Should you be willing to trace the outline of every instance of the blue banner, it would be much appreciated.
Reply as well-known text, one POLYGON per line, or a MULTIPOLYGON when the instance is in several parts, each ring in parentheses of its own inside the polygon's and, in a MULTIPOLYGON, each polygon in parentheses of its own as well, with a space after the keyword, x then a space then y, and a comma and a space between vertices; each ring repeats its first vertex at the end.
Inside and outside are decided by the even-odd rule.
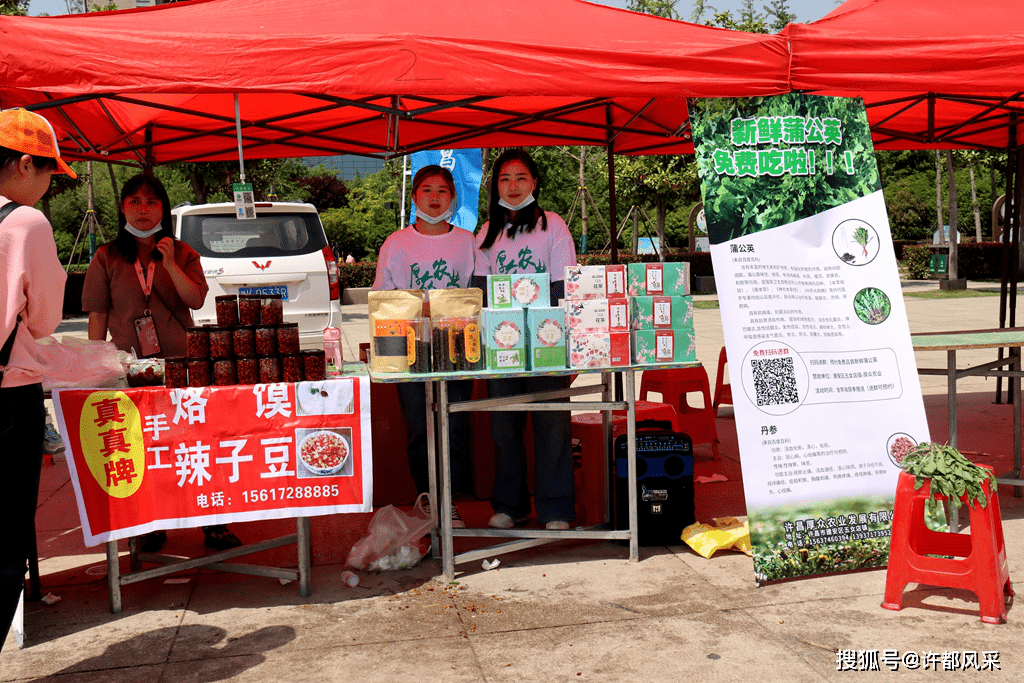
MULTIPOLYGON (((481 149, 454 149, 417 152, 411 155, 411 169, 413 179, 420 168, 430 165, 438 165, 452 172, 456 185, 456 199, 451 208, 454 216, 448 221, 453 225, 474 232, 478 221, 478 205, 482 175, 482 166, 481 149)), ((416 212, 415 204, 411 202, 412 206, 410 213, 410 223, 415 220, 416 212)))

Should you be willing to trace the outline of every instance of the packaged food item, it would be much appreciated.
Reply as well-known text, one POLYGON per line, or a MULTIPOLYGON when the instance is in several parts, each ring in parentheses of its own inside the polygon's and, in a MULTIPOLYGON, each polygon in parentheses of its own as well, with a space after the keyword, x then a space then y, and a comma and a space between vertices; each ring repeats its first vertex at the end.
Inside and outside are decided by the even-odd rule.
POLYGON ((497 371, 526 370, 526 325, 524 308, 500 309, 484 308, 482 315, 482 326, 487 369, 497 371))
POLYGON ((258 356, 259 368, 259 383, 265 384, 270 383, 278 383, 282 381, 281 364, 280 357, 275 355, 258 356))
POLYGON ((299 334, 298 323, 282 323, 276 326, 278 350, 279 354, 288 354, 299 353, 299 334))
POLYGON ((569 368, 591 368, 628 366, 630 362, 630 353, 629 332, 576 331, 569 330, 567 345, 569 364, 569 368))
POLYGON ((156 386, 165 385, 165 359, 153 358, 135 360, 123 365, 126 379, 129 387, 156 386))
POLYGON ((239 324, 239 319, 238 300, 236 295, 222 295, 215 297, 215 303, 217 322, 218 327, 232 327, 239 324))
POLYGON ((282 354, 281 358, 282 370, 282 381, 292 383, 297 383, 303 381, 304 375, 304 359, 300 354, 296 353, 290 354, 282 354))
POLYGON ((182 388, 188 386, 187 358, 183 357, 169 357, 164 360, 164 386, 170 388, 182 388))
POLYGON ((233 348, 235 356, 251 356, 255 355, 255 326, 240 326, 234 328, 232 332, 233 336, 233 348))
POLYGON ((528 336, 526 345, 530 370, 555 369, 566 367, 565 310, 559 307, 535 307, 526 310, 528 336))
POLYGON ((673 329, 637 330, 633 332, 632 356, 634 364, 646 364, 672 362, 695 361, 695 337, 692 329, 673 329))
POLYGON ((211 376, 210 361, 206 359, 189 359, 187 364, 188 366, 188 387, 204 387, 211 385, 211 376))
POLYGON ((234 354, 233 345, 233 329, 225 327, 214 327, 209 330, 210 350, 210 357, 213 359, 219 359, 232 358, 234 354))
POLYGON ((487 275, 488 299, 488 306, 494 308, 504 308, 521 307, 525 308, 550 306, 550 273, 533 273, 531 274, 496 275, 487 275))
POLYGON ((630 299, 630 315, 633 329, 641 330, 693 328, 693 312, 692 297, 686 296, 635 296, 630 299))
POLYGON ((283 322, 283 298, 281 294, 266 294, 261 296, 261 306, 260 323, 263 325, 275 325, 283 322))
POLYGON ((686 262, 668 262, 664 263, 634 263, 628 264, 628 292, 630 296, 685 296, 691 294, 690 283, 690 264, 686 262))
POLYGON ((277 343, 277 334, 276 327, 272 325, 261 325, 255 327, 255 350, 257 355, 273 355, 278 352, 277 343))
POLYGON ((213 384, 217 386, 225 386, 234 385, 237 383, 236 366, 236 361, 232 358, 222 358, 213 361, 213 384))
POLYGON ((431 369, 431 338, 432 332, 429 318, 421 317, 408 321, 410 331, 407 336, 408 371, 415 373, 429 373, 431 369))
POLYGON ((253 294, 243 294, 238 296, 238 314, 239 324, 243 326, 252 326, 260 324, 261 320, 261 295, 253 294))
POLYGON ((304 365, 304 375, 305 381, 323 381, 326 377, 326 359, 324 351, 314 349, 302 352, 302 356, 304 365))
POLYGON ((431 350, 431 363, 434 372, 476 371, 484 369, 484 359, 482 351, 479 318, 475 317, 443 318, 432 319, 431 350))
POLYGON ((368 295, 368 313, 372 351, 370 362, 370 369, 375 372, 409 372, 408 351, 408 321, 422 316, 425 297, 423 290, 391 290, 387 291, 371 291, 368 295))
POLYGON ((258 359, 252 356, 236 357, 236 373, 237 383, 241 385, 251 385, 258 384, 260 380, 259 365, 258 359))
POLYGON ((565 266, 565 294, 567 299, 572 300, 617 298, 626 297, 626 274, 625 265, 619 265, 565 266))
POLYGON ((208 359, 210 351, 209 344, 209 327, 197 326, 193 326, 186 329, 186 350, 188 358, 203 359, 208 359))

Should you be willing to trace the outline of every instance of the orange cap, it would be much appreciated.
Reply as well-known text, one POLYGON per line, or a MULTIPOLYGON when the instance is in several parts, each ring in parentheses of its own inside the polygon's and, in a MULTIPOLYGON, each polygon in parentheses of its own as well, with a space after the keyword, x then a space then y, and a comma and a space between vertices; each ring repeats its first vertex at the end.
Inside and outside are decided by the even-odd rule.
POLYGON ((77 178, 77 175, 66 162, 61 159, 55 132, 49 121, 40 115, 21 108, 0 111, 0 146, 29 155, 56 159, 58 173, 68 174, 71 178, 77 178))

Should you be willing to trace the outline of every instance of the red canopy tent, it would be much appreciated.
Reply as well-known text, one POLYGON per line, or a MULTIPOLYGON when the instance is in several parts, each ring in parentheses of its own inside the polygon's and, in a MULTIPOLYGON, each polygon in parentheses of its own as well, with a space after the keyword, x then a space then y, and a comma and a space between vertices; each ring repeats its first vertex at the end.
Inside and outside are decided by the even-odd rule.
POLYGON ((790 42, 792 52, 791 83, 793 89, 820 94, 863 97, 867 103, 876 147, 883 149, 982 148, 1000 150, 1019 146, 1024 138, 1024 131, 1010 132, 1013 119, 1024 111, 1024 17, 1015 4, 1000 0, 972 0, 969 4, 955 0, 849 0, 827 16, 810 24, 790 24, 782 33, 790 42))
POLYGON ((195 0, 147 9, 45 18, 0 16, 0 107, 27 106, 45 115, 69 136, 62 145, 70 157, 149 163, 236 158, 234 94, 238 96, 246 157, 275 157, 351 153, 381 157, 440 147, 531 145, 612 145, 620 153, 690 151, 685 97, 769 95, 788 91, 788 57, 785 38, 709 28, 571 0, 521 0, 515 3, 478 0, 450 9, 411 0, 314 0, 195 0))

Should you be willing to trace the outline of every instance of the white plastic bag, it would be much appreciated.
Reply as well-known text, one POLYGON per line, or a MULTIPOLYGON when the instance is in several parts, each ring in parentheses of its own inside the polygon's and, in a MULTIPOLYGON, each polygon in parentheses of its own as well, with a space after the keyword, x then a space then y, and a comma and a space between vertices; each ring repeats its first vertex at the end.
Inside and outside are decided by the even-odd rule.
POLYGON ((132 357, 128 354, 118 350, 112 342, 104 341, 84 340, 78 337, 64 336, 62 343, 50 336, 38 340, 34 350, 37 359, 43 367, 44 373, 42 384, 44 391, 51 391, 56 388, 83 387, 127 387, 122 360, 127 361, 132 357))
POLYGON ((390 505, 380 509, 375 513, 368 526, 367 535, 354 544, 347 557, 347 565, 355 569, 372 571, 411 568, 417 564, 425 552, 420 540, 435 526, 434 508, 431 504, 429 515, 423 504, 429 500, 429 494, 423 493, 417 499, 412 515, 405 513, 390 505))

